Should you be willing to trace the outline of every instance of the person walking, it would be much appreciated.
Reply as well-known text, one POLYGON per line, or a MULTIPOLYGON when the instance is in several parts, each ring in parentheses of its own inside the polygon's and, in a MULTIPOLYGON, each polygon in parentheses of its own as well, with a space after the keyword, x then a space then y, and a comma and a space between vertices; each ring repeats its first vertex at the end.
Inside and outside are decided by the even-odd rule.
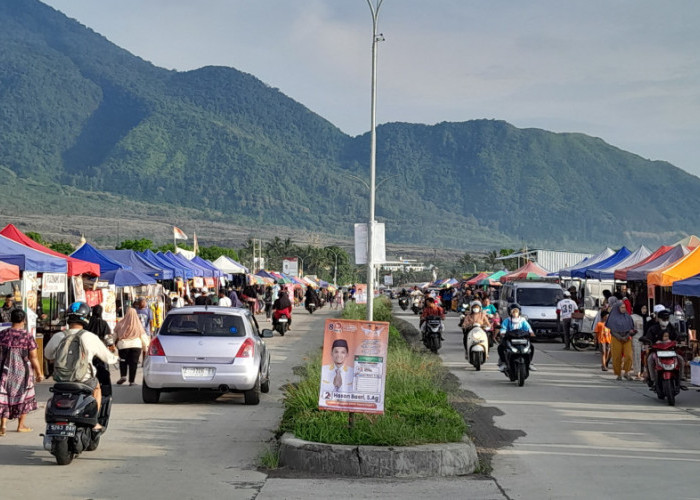
POLYGON ((557 316, 560 321, 560 327, 562 330, 562 341, 564 344, 564 350, 571 350, 571 330, 572 314, 578 310, 578 306, 571 298, 571 293, 567 290, 563 291, 564 298, 557 303, 557 316))
POLYGON ((601 355, 601 371, 608 371, 608 364, 610 360, 610 348, 611 338, 610 329, 604 325, 610 312, 603 310, 600 316, 600 320, 596 325, 594 332, 596 333, 596 339, 600 349, 601 355))
POLYGON ((8 420, 18 419, 17 432, 29 432, 33 430, 25 425, 25 418, 28 413, 37 409, 37 405, 34 384, 44 379, 43 373, 38 360, 36 340, 25 330, 26 313, 20 309, 13 309, 10 315, 11 327, 0 332, 0 366, 2 370, 0 374, 0 437, 5 436, 8 420))
POLYGON ((145 352, 148 345, 148 336, 138 316, 136 309, 128 308, 124 317, 115 327, 114 332, 117 342, 117 346, 119 353, 119 364, 121 378, 117 382, 118 385, 124 384, 127 380, 127 371, 129 379, 129 385, 134 387, 138 362, 142 352, 145 352))
POLYGON ((609 299, 610 313, 606 322, 606 326, 610 329, 611 335, 611 353, 613 369, 618 381, 621 380, 624 372, 624 378, 628 380, 633 380, 630 373, 632 366, 632 343, 631 339, 635 332, 633 318, 628 314, 625 303, 612 297, 609 299))

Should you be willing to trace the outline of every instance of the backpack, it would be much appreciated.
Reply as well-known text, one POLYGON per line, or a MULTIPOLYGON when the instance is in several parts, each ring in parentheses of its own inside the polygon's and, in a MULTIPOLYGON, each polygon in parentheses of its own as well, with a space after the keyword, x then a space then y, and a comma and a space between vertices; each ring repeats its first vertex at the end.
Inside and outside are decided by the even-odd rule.
POLYGON ((85 350, 81 341, 81 337, 85 330, 81 330, 74 334, 66 334, 57 347, 56 355, 54 361, 54 366, 53 377, 56 382, 79 382, 83 380, 87 374, 91 373, 90 366, 90 362, 87 358, 85 350))

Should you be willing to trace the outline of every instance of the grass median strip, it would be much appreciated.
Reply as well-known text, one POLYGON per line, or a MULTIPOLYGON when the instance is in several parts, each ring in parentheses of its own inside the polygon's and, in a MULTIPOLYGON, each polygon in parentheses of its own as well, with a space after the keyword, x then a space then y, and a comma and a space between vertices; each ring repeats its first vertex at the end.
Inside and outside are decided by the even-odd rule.
MULTIPOLYGON (((285 410, 281 425, 281 432, 292 432, 297 438, 309 441, 337 444, 395 446, 406 446, 431 443, 460 442, 466 430, 466 425, 460 414, 449 404, 448 395, 443 387, 446 371, 438 356, 416 351, 405 342, 393 324, 390 329, 385 396, 385 415, 375 415, 356 413, 354 428, 348 429, 348 414, 344 412, 320 411, 318 406, 321 370, 321 352, 314 354, 307 360, 300 382, 288 387, 285 399, 285 410)), ((379 299, 375 301, 374 318, 379 321, 391 321, 391 304, 387 301, 379 299)), ((365 307, 350 302, 342 316, 347 319, 363 319, 367 316, 365 307)))

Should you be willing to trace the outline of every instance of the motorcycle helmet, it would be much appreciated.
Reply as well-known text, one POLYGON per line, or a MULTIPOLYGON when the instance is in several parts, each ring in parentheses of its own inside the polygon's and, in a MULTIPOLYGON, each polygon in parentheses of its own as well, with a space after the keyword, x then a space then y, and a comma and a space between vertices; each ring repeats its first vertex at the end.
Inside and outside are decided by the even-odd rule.
POLYGON ((480 301, 476 300, 475 300, 471 302, 470 303, 469 305, 471 313, 472 312, 480 312, 482 309, 482 305, 480 301), (476 310, 474 309, 475 307, 479 309, 476 310))
POLYGON ((670 317, 671 314, 669 310, 665 309, 660 311, 657 314, 657 318, 661 321, 669 321, 670 317))
POLYGON ((69 324, 75 323, 79 323, 86 327, 88 326, 91 313, 91 309, 86 303, 82 302, 75 302, 70 305, 66 311, 66 323, 69 324))
POLYGON ((508 308, 509 315, 512 315, 512 312, 517 309, 519 313, 521 312, 521 308, 520 307, 517 303, 512 303, 508 308))

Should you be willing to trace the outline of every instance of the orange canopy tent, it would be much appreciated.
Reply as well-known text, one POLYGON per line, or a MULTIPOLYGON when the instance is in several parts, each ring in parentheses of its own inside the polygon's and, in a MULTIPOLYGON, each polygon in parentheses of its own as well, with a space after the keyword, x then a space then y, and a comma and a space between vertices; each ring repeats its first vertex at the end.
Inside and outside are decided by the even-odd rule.
POLYGON ((505 275, 500 278, 501 283, 518 280, 532 279, 537 276, 542 277, 547 276, 549 272, 544 269, 536 263, 530 261, 514 271, 505 275))
POLYGON ((19 266, 0 261, 0 284, 9 281, 15 281, 20 279, 20 271, 19 266))
POLYGON ((676 281, 691 277, 700 273, 700 245, 684 257, 661 269, 651 272, 647 276, 647 284, 652 285, 666 287, 671 286, 676 281))
POLYGON ((9 224, 0 231, 0 235, 5 237, 32 249, 67 260, 68 275, 71 276, 83 274, 87 274, 95 276, 100 276, 100 268, 99 264, 89 262, 74 258, 48 248, 33 240, 20 231, 14 224, 9 224))

